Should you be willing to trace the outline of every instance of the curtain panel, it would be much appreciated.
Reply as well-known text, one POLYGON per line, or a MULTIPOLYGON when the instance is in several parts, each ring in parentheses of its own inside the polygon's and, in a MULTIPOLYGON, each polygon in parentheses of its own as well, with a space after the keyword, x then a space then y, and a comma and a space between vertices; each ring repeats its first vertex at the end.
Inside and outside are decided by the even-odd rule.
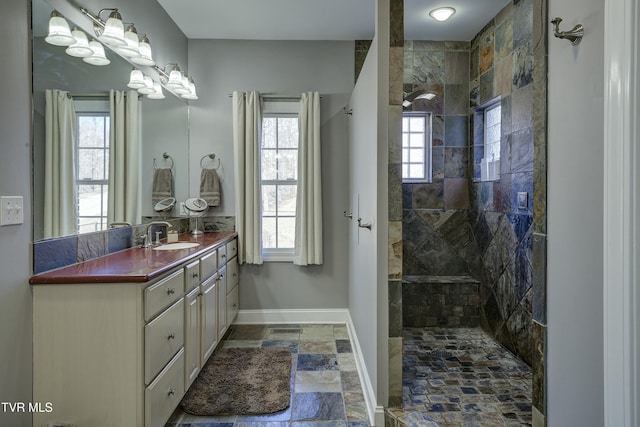
POLYGON ((236 230, 238 234, 238 260, 240 264, 263 264, 261 236, 262 232, 261 220, 260 150, 262 127, 262 101, 259 93, 255 91, 246 93, 234 91, 232 96, 233 112, 233 131, 236 195, 235 200, 236 222, 236 230))

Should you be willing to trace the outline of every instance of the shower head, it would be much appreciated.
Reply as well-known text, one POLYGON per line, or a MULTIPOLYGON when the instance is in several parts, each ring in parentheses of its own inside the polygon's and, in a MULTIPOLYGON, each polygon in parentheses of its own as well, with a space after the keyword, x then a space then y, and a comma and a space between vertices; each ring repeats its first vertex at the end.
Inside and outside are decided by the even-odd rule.
POLYGON ((403 106, 408 107, 412 105, 415 100, 420 99, 432 100, 436 97, 435 93, 424 90, 419 90, 409 93, 404 93, 403 106))

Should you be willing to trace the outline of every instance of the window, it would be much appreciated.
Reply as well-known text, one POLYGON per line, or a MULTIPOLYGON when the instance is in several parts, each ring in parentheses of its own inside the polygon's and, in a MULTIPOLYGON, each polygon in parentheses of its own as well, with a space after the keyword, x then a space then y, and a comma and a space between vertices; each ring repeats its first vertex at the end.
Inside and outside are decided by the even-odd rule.
POLYGON ((481 180, 484 181, 498 180, 500 177, 501 123, 501 104, 498 102, 484 109, 484 156, 481 161, 481 180))
MULTIPOLYGON (((294 247, 298 159, 298 115, 291 113, 265 113, 262 128, 261 159, 262 219, 262 235, 263 257, 265 261, 293 261, 294 247)), ((298 103, 292 103, 297 109, 298 103)))
POLYGON ((402 133, 402 177, 404 182, 431 182, 431 114, 424 112, 403 112, 402 133))
POLYGON ((76 151, 76 169, 77 229, 79 233, 85 233, 107 229, 107 218, 109 167, 109 141, 110 119, 109 113, 102 108, 98 111, 87 111, 85 110, 95 108, 95 101, 91 102, 76 101, 77 138, 76 151))

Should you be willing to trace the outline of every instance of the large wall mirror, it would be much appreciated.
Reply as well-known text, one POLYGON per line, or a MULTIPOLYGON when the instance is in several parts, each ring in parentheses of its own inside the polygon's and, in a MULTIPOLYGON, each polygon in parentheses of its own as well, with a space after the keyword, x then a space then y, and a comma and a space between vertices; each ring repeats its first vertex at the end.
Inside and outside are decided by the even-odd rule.
MULTIPOLYGON (((44 0, 32 0, 33 20, 33 158, 34 240, 61 236, 69 233, 45 233, 44 222, 50 213, 45 208, 45 153, 46 149, 45 102, 46 89, 65 91, 69 93, 75 107, 76 122, 88 124, 88 129, 98 137, 108 130, 110 121, 108 93, 112 90, 125 92, 131 90, 127 85, 133 65, 112 51, 105 49, 109 64, 104 66, 91 65, 65 53, 65 47, 52 45, 44 40, 48 31, 48 23, 53 7, 44 0)), ((172 168, 174 197, 178 200, 187 199, 189 190, 188 179, 189 150, 188 141, 189 116, 187 103, 165 90, 165 99, 150 99, 139 95, 137 131, 139 136, 139 154, 137 164, 138 192, 137 201, 139 208, 131 223, 141 223, 143 217, 157 215, 152 200, 152 184, 155 168, 172 168)), ((74 163, 84 159, 85 164, 78 167, 60 161, 55 164, 60 168, 76 167, 76 202, 84 211, 101 215, 106 212, 108 201, 107 197, 109 181, 108 173, 109 149, 92 142, 86 149, 74 145, 74 163)), ((83 220, 72 232, 88 232, 100 230, 107 226, 104 218, 83 220)), ((65 16, 72 29, 75 24, 69 17, 65 16)), ((56 8, 64 15, 59 5, 60 1, 56 1, 56 8)), ((87 33, 90 41, 94 34, 87 33)))

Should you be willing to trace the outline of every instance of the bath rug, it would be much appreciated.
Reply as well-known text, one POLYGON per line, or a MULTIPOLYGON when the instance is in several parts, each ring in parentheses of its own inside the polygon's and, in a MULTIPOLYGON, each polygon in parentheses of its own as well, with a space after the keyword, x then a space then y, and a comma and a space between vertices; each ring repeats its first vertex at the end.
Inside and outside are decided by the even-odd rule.
POLYGON ((290 403, 291 357, 290 349, 274 347, 270 348, 238 348, 220 349, 213 354, 205 365, 196 379, 185 395, 181 403, 184 412, 194 415, 207 416, 230 415, 255 415, 275 413, 287 409, 290 403))

